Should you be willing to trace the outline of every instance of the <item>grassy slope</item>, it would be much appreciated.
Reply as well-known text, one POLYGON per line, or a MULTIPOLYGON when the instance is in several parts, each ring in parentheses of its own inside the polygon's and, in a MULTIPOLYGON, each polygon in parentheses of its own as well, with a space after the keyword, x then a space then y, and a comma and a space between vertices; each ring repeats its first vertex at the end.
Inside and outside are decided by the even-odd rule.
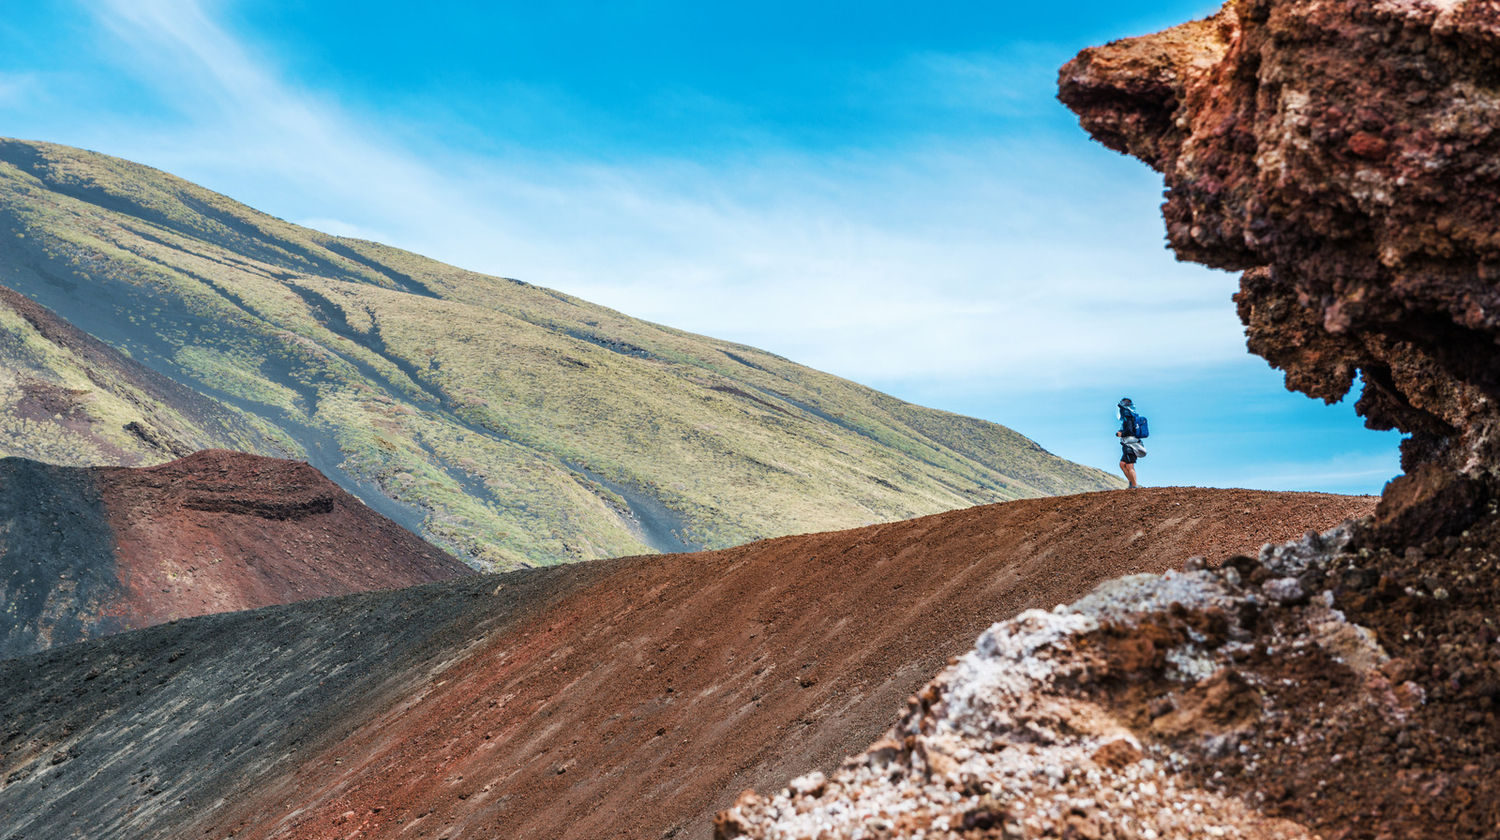
POLYGON ((301 452, 294 441, 252 415, 239 412, 153 372, 66 323, 51 312, 9 289, 0 288, 0 455, 25 453, 50 463, 71 466, 106 464, 131 466, 155 463, 206 448, 255 449, 295 456, 301 452))
POLYGON ((1005 427, 915 406, 755 349, 661 327, 550 290, 453 268, 397 249, 296 227, 149 167, 56 145, 0 140, 0 284, 13 286, 142 363, 282 430, 318 466, 357 494, 477 565, 499 568, 627 554, 683 543, 714 548, 780 534, 839 528, 994 501, 1115 486, 1108 474, 1059 459, 1005 427))

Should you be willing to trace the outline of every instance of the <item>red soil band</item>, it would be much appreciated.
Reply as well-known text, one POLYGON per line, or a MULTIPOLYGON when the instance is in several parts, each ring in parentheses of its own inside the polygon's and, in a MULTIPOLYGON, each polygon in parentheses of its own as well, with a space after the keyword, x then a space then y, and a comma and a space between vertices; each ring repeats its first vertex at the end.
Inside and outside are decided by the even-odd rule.
POLYGON ((120 595, 108 608, 133 627, 144 627, 184 617, 239 610, 357 592, 395 589, 474 573, 469 568, 359 502, 306 463, 210 449, 151 469, 100 468, 96 476, 115 538, 120 595))
POLYGON ((0 653, 9 656, 189 617, 361 592, 399 588, 474 574, 468 567, 373 511, 305 463, 210 449, 154 468, 66 468, 7 458, 0 470, 0 577, 5 583, 0 602, 20 606, 0 643, 0 653))

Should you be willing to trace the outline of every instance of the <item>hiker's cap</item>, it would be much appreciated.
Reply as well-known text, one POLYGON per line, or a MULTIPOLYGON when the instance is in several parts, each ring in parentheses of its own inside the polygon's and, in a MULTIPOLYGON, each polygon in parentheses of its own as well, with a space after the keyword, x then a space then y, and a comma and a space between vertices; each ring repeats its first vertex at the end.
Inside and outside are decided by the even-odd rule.
POLYGON ((1121 399, 1117 405, 1120 407, 1126 407, 1133 406, 1133 402, 1130 398, 1126 397, 1121 399))

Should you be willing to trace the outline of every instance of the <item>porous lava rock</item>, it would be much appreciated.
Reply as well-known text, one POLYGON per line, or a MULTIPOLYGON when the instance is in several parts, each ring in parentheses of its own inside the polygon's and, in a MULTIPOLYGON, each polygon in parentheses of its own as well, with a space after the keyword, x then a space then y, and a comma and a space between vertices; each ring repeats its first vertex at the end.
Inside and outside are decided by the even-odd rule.
POLYGON ((363 505, 307 463, 208 449, 152 468, 68 468, 15 457, 0 459, 0 625, 0 658, 202 614, 248 609, 319 597, 402 587, 473 574, 468 567, 363 505))
POLYGON ((1486 531, 1429 545, 1437 562, 1419 550, 1405 558, 1353 547, 1351 524, 1206 569, 1197 561, 1181 571, 1116 578, 1070 606, 1024 612, 983 632, 976 645, 908 701, 907 713, 878 742, 831 774, 805 774, 771 797, 748 791, 716 818, 715 840, 872 840, 876 838, 1347 838, 1493 836, 1500 830, 1500 756, 1492 747, 1499 733, 1494 626, 1494 516, 1486 531))
MULTIPOLYGON (((1060 97, 1099 142, 1143 160, 1164 175, 1167 191, 1164 213, 1169 244, 1181 258, 1244 273, 1237 301, 1251 350, 1286 372, 1287 386, 1331 403, 1349 391, 1358 371, 1365 382, 1357 408, 1373 429, 1397 428, 1412 435, 1402 447, 1405 470, 1431 463, 1443 468, 1415 479, 1423 488, 1402 498, 1451 498, 1474 519, 1470 496, 1494 486, 1500 451, 1500 168, 1500 7, 1490 0, 1230 0, 1215 17, 1086 50, 1060 71, 1060 97), (1479 490, 1440 491, 1433 484, 1477 481, 1479 490)), ((1403 527, 1392 542, 1413 536, 1403 527)))

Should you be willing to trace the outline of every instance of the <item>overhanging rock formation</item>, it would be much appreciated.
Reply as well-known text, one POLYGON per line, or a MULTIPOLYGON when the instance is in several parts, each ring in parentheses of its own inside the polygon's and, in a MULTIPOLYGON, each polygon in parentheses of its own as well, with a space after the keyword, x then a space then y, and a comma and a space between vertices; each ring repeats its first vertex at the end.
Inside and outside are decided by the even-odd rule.
POLYGON ((1412 436, 1403 446, 1404 479, 1388 494, 1382 520, 1392 543, 1460 529, 1477 515, 1500 462, 1500 200, 1500 5, 1473 0, 1232 0, 1213 18, 1083 51, 1060 72, 1060 96, 1094 137, 1110 148, 1136 156, 1163 174, 1168 191, 1164 210, 1169 244, 1182 259, 1245 272, 1237 299, 1250 349, 1286 372, 1288 387, 1332 403, 1349 391, 1358 371, 1365 383, 1357 409, 1374 429, 1398 428, 1412 436))

